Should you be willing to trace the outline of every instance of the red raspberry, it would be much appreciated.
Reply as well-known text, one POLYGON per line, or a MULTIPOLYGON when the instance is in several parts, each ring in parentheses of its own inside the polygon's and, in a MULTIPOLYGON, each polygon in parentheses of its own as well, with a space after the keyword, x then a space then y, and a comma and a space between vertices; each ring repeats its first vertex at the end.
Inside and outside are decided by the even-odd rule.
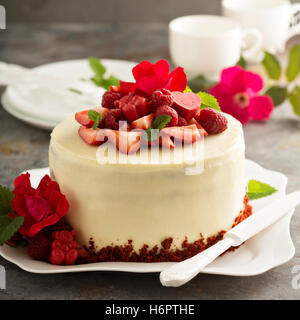
POLYGON ((53 232, 52 236, 53 238, 54 239, 59 240, 61 242, 69 242, 73 241, 74 238, 71 232, 64 230, 63 231, 59 231, 53 232))
POLYGON ((180 116, 178 116, 178 121, 177 126, 187 126, 188 124, 186 119, 180 116))
POLYGON ((171 119, 170 122, 165 126, 169 127, 176 126, 178 122, 178 115, 176 111, 172 108, 170 106, 164 105, 159 107, 158 107, 155 112, 155 118, 156 118, 161 115, 167 115, 171 116, 171 119))
POLYGON ((104 120, 104 127, 107 128, 115 130, 118 130, 119 128, 119 121, 123 120, 123 117, 121 109, 111 109, 113 110, 109 110, 104 120))
POLYGON ((51 244, 51 240, 50 237, 49 237, 44 234, 40 233, 30 240, 29 243, 27 250, 28 250, 28 254, 35 260, 41 260, 46 261, 50 253, 51 244))
POLYGON ((127 95, 121 98, 119 104, 115 104, 121 109, 124 116, 129 122, 135 121, 135 120, 148 114, 151 112, 150 106, 146 98, 140 95, 131 92, 127 95))
POLYGON ((220 113, 213 109, 209 108, 205 108, 200 111, 200 115, 196 119, 200 124, 207 132, 209 134, 217 134, 222 132, 227 129, 228 122, 226 118, 220 113))
POLYGON ((153 104, 157 107, 164 105, 171 106, 173 103, 173 98, 170 91, 166 89, 160 89, 162 90, 157 90, 152 93, 152 100, 153 104))
POLYGON ((71 249, 65 254, 65 258, 64 261, 66 265, 73 265, 76 261, 78 257, 78 251, 75 249, 71 249))
POLYGON ((61 265, 63 262, 65 258, 65 253, 59 248, 55 248, 53 249, 52 249, 50 257, 50 262, 53 264, 57 265, 61 265))
POLYGON ((105 108, 111 109, 115 108, 115 101, 120 100, 122 96, 119 92, 112 92, 108 91, 104 93, 102 97, 102 106, 105 108))

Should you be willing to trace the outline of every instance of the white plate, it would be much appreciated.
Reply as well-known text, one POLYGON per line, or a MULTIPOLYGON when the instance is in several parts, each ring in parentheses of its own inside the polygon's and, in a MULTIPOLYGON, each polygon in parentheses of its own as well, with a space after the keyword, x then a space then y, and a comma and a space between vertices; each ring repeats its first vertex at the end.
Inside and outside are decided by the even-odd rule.
MULTIPOLYGON (((21 120, 38 127, 45 129, 51 130, 61 121, 67 116, 85 108, 92 107, 100 103, 104 89, 99 88, 99 97, 96 99, 86 99, 82 102, 82 97, 66 92, 66 96, 55 90, 35 85, 15 85, 7 87, 2 97, 2 104, 6 111, 21 120)), ((39 72, 58 77, 58 75, 70 81, 70 88, 73 80, 78 80, 82 78, 86 79, 90 78, 93 74, 87 59, 83 60, 74 60, 58 62, 45 65, 33 68, 39 72)), ((132 72, 132 68, 137 64, 134 62, 119 60, 103 59, 101 60, 107 69, 107 74, 112 74, 124 81, 133 81, 132 72)))
MULTIPOLYGON (((286 262, 294 256, 295 250, 292 240, 291 240, 289 227, 291 218, 294 210, 291 210, 287 215, 271 226, 247 241, 239 248, 235 252, 230 252, 218 258, 204 269, 203 273, 237 276, 247 276, 260 274, 268 270, 286 262)), ((70 266, 57 266, 44 262, 32 260, 28 255, 25 248, 15 248, 5 245, 0 248, 0 256, 17 265, 25 271, 36 273, 59 273, 72 272, 95 271, 119 271, 141 273, 160 272, 174 263, 170 262, 148 263, 112 262, 103 262, 70 266)), ((252 201, 254 212, 258 209, 273 201, 285 193, 287 182, 287 177, 281 173, 264 169, 253 161, 246 160, 246 177, 247 181, 253 178, 270 184, 278 189, 278 192, 268 197, 258 200, 252 201)), ((49 173, 48 168, 30 170, 32 185, 36 187, 43 175, 49 173)))

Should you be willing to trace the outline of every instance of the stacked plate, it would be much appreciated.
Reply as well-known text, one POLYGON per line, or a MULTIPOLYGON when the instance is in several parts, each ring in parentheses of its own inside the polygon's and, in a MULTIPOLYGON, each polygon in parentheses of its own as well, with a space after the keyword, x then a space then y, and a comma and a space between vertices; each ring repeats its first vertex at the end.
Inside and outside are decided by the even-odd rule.
MULTIPOLYGON (((62 92, 54 88, 45 87, 37 84, 16 85, 8 86, 2 97, 2 104, 5 110, 17 118, 30 124, 44 129, 51 130, 61 121, 66 117, 80 110, 90 108, 99 105, 101 101, 101 97, 105 90, 99 87, 99 94, 95 97, 86 97, 72 91, 62 92)), ((72 87, 71 83, 83 79, 89 79, 93 74, 91 69, 87 60, 71 60, 69 61, 63 61, 40 66, 34 69, 40 73, 44 73, 53 76, 63 78, 70 82, 70 90, 72 87)), ((101 61, 107 69, 107 74, 112 74, 122 81, 133 81, 131 70, 137 63, 127 61, 119 60, 102 59, 101 61)))

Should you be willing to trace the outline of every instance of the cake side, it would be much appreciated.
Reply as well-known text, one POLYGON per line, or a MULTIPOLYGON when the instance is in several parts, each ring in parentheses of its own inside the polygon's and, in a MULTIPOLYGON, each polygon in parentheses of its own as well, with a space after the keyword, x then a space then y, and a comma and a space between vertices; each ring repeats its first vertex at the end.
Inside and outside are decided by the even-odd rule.
POLYGON ((225 115, 228 120, 228 129, 221 134, 205 137, 204 154, 204 171, 199 175, 189 176, 184 174, 185 164, 156 165, 148 164, 110 164, 100 165, 96 160, 97 147, 92 147, 85 144, 77 134, 78 126, 73 118, 68 118, 55 128, 52 134, 49 152, 49 160, 51 172, 70 202, 70 211, 68 215, 68 222, 78 231, 78 241, 88 247, 91 237, 97 250, 110 246, 126 245, 130 239, 134 250, 138 252, 146 244, 150 247, 161 246, 161 242, 172 237, 172 249, 180 248, 185 238, 190 243, 200 239, 200 232, 204 239, 216 235, 221 231, 230 229, 235 219, 244 208, 243 203, 245 192, 244 169, 244 147, 243 132, 240 123, 230 116, 225 115))

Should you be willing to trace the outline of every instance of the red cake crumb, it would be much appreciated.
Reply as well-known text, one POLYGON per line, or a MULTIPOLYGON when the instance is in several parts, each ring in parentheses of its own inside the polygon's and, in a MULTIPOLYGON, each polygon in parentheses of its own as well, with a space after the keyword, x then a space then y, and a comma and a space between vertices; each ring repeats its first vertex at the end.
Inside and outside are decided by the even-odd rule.
MULTIPOLYGON (((180 248, 170 249, 173 242, 173 237, 167 238, 161 242, 161 248, 159 249, 157 245, 151 248, 146 243, 137 253, 133 248, 132 240, 128 240, 127 244, 116 246, 108 246, 97 250, 97 249, 92 238, 89 242, 89 247, 83 247, 79 250, 77 264, 108 261, 139 262, 165 262, 169 261, 174 262, 179 262, 189 258, 206 249, 223 239, 226 230, 221 230, 217 235, 209 237, 205 240, 202 234, 199 235, 199 239, 193 242, 188 242, 187 238, 183 241, 180 248)), ((252 214, 252 207, 248 203, 248 196, 245 194, 244 201, 244 209, 236 218, 232 227, 234 227, 252 214)), ((232 247, 226 251, 233 251, 239 247, 232 247)))

